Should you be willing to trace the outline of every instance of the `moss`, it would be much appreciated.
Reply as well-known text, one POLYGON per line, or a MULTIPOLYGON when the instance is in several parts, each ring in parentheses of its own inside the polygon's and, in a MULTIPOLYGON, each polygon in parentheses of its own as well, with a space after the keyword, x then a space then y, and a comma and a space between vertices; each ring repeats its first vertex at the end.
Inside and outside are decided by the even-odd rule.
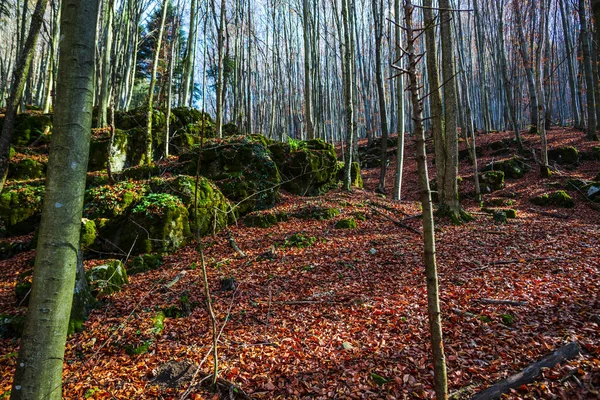
POLYGON ((334 227, 337 229, 353 229, 357 228, 357 223, 355 219, 353 218, 345 218, 347 219, 342 219, 337 222, 334 227))
POLYGON ((9 173, 8 178, 15 180, 27 180, 44 178, 46 173, 46 163, 41 162, 30 158, 24 158, 17 162, 10 162, 9 173))
POLYGON ((236 124, 232 123, 228 123, 224 125, 223 126, 222 131, 224 136, 228 137, 229 136, 239 135, 239 130, 236 124))
POLYGON ((506 199, 498 198, 492 198, 494 199, 489 199, 485 201, 484 202, 484 206, 491 207, 498 207, 505 206, 507 202, 506 199))
POLYGON ((9 160, 13 158, 14 156, 15 158, 16 152, 15 148, 11 146, 9 149, 9 160))
MULTIPOLYGON (((357 162, 352 162, 351 167, 351 187, 364 188, 363 180, 361 174, 360 164, 357 162)), ((337 164, 337 177, 338 181, 343 182, 344 178, 344 162, 340 161, 337 164)))
MULTIPOLYGON (((38 141, 48 142, 49 135, 52 130, 52 116, 38 113, 25 113, 16 115, 12 144, 19 146, 26 146, 30 145, 37 140, 38 141)), ((0 130, 3 125, 4 118, 0 118, 0 130)))
POLYGON ((523 158, 519 157, 513 157, 513 158, 496 161, 485 166, 482 170, 483 172, 488 171, 503 171, 506 178, 511 178, 518 179, 523 177, 530 169, 530 168, 525 162, 523 158))
POLYGON ((280 221, 277 214, 268 213, 262 212, 255 212, 250 214, 245 217, 244 222, 247 227, 252 227, 267 228, 271 226, 275 225, 280 221))
POLYGON ((108 260, 105 264, 97 266, 88 271, 87 272, 87 277, 90 283, 92 289, 92 293, 97 294, 109 294, 120 291, 123 285, 128 284, 128 277, 124 266, 122 262, 118 260, 108 260))
POLYGON ((366 215, 365 214, 360 212, 356 212, 355 214, 354 212, 354 218, 359 221, 366 221, 368 219, 366 215))
POLYGON ((571 146, 567 146, 549 150, 548 153, 548 158, 553 161, 559 164, 564 165, 568 165, 577 164, 579 160, 579 152, 575 147, 571 146))
POLYGON ((490 193, 499 190, 503 189, 505 185, 504 181, 505 175, 503 171, 491 170, 480 174, 480 189, 482 193, 490 193))
POLYGON ((235 203, 235 212, 240 216, 256 210, 261 210, 273 207, 279 198, 278 192, 281 180, 278 169, 273 160, 269 151, 262 143, 255 141, 250 137, 233 137, 220 141, 211 141, 202 149, 196 147, 197 151, 184 154, 180 158, 181 164, 180 171, 186 174, 195 175, 198 159, 198 152, 200 152, 201 162, 200 173, 215 183, 225 197, 235 203))
POLYGON ((290 215, 293 217, 300 219, 328 220, 340 215, 340 209, 336 208, 332 208, 312 206, 308 206, 290 215))
POLYGON ((559 207, 570 208, 574 207, 574 203, 572 199, 565 191, 560 190, 555 192, 542 194, 542 195, 532 198, 531 201, 534 205, 545 206, 551 205, 559 207))
POLYGON ((506 223, 508 219, 507 214, 503 211, 495 211, 493 215, 493 219, 497 222, 498 222, 502 224, 506 223))
POLYGON ((181 175, 176 177, 167 179, 155 178, 150 181, 151 191, 170 194, 179 198, 188 210, 191 231, 203 235, 212 233, 213 228, 220 230, 226 227, 233 221, 232 206, 214 183, 204 177, 198 177, 197 185, 195 177, 181 175))
POLYGON ((338 178, 338 170, 337 157, 333 146, 319 139, 315 139, 304 142, 280 143, 273 143, 269 147, 283 180, 283 188, 293 194, 305 196, 314 196, 323 194, 337 186, 338 178))
POLYGON ((6 231, 9 235, 19 235, 29 233, 34 231, 39 223, 41 214, 44 191, 44 186, 23 185, 11 186, 0 195, 0 220, 6 231))
POLYGON ((518 218, 517 217, 517 211, 514 209, 508 209, 504 210, 505 214, 506 214, 507 218, 512 219, 518 218))
POLYGON ((143 165, 139 166, 128 168, 122 171, 119 175, 120 179, 125 179, 142 180, 161 175, 162 172, 164 172, 159 166, 155 165, 143 165))
POLYGON ((148 340, 136 345, 130 344, 126 344, 125 346, 125 350, 126 354, 132 356, 144 354, 148 352, 152 344, 152 340, 148 340))
POLYGON ((304 248, 309 247, 315 244, 317 240, 317 238, 313 236, 307 236, 301 233, 297 233, 290 236, 286 238, 283 244, 283 247, 291 247, 304 248))
POLYGON ((501 315, 502 323, 508 326, 512 326, 514 324, 515 320, 514 316, 510 314, 503 314, 501 315))
POLYGON ((133 257, 129 263, 127 270, 129 275, 144 272, 151 270, 155 270, 161 266, 163 262, 163 257, 159 254, 144 254, 139 256, 133 257))
POLYGON ((0 314, 0 338, 18 338, 22 335, 25 322, 25 315, 18 315, 0 314))
POLYGON ((579 189, 580 190, 584 188, 587 184, 588 183, 580 179, 568 179, 565 186, 567 190, 579 189))
POLYGON ((80 241, 81 246, 84 248, 91 246, 95 241, 97 236, 96 227, 95 221, 84 218, 82 218, 81 226, 80 241))
POLYGON ((163 311, 159 311, 152 319, 153 329, 153 333, 158 334, 162 333, 164 329, 164 321, 166 316, 164 312, 163 311))

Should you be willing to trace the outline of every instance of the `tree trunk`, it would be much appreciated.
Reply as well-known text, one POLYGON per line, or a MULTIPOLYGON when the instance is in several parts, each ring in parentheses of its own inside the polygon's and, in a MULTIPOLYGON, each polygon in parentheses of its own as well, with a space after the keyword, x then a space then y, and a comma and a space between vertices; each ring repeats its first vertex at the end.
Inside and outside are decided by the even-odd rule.
POLYGON ((60 49, 56 107, 54 115, 54 130, 50 149, 48 174, 34 270, 32 290, 11 393, 11 399, 62 399, 61 385, 64 350, 73 297, 79 246, 81 220, 87 168, 91 127, 93 95, 94 56, 98 0, 65 0, 61 18, 61 44, 60 49))
POLYGON ((584 71, 586 86, 587 110, 588 119, 587 130, 587 136, 588 140, 598 141, 595 102, 594 83, 594 79, 592 67, 592 57, 590 53, 590 49, 588 29, 585 7, 585 0, 579 0, 579 4, 580 34, 582 47, 584 71))
POLYGON ((111 76, 111 70, 113 67, 111 60, 113 37, 114 5, 114 0, 107 0, 107 5, 104 28, 105 30, 104 34, 102 52, 103 52, 102 65, 102 73, 100 93, 98 108, 98 117, 96 125, 97 128, 103 128, 107 126, 108 119, 107 115, 109 104, 109 93, 113 84, 110 78, 111 76))
POLYGON ((14 69, 9 98, 6 107, 4 124, 0 136, 0 193, 4 186, 8 172, 10 147, 14 132, 14 127, 17 110, 22 96, 35 51, 37 40, 44 20, 44 16, 47 6, 48 0, 38 0, 34 11, 32 15, 30 29, 22 50, 19 53, 18 61, 14 69))
POLYGON ((313 67, 311 57, 312 53, 311 48, 311 40, 312 18, 310 14, 309 4, 309 0, 303 0, 303 27, 304 49, 304 86, 305 108, 305 117, 307 132, 307 139, 309 140, 314 138, 313 114, 313 104, 311 78, 311 71, 313 67))
POLYGON ((436 260, 434 221, 426 157, 425 138, 422 117, 422 103, 419 98, 418 88, 420 84, 417 77, 416 66, 417 62, 412 23, 414 8, 409 0, 405 0, 405 20, 408 48, 408 72, 410 83, 415 137, 417 148, 417 161, 420 196, 423 213, 424 259, 426 272, 428 311, 434 369, 434 387, 437 400, 446 400, 448 396, 447 377, 443 340, 436 260))
POLYGON ((168 3, 168 0, 163 0, 159 28, 156 39, 156 47, 154 55, 150 79, 149 91, 147 107, 147 120, 146 141, 145 156, 142 164, 150 165, 153 160, 153 137, 152 133, 153 109, 153 104, 154 92, 156 81, 156 77, 164 28, 168 3))
POLYGON ((341 11, 342 15, 343 39, 340 43, 340 50, 343 56, 342 60, 344 95, 344 108, 346 136, 345 141, 345 158, 343 188, 347 191, 351 191, 351 166, 352 162, 353 132, 354 119, 353 100, 352 68, 351 63, 353 63, 351 50, 353 47, 351 41, 352 39, 351 26, 349 19, 349 14, 350 10, 349 3, 352 0, 342 0, 342 4, 341 11))
MULTIPOLYGON (((404 149, 404 128, 405 124, 404 111, 404 85, 403 76, 401 75, 396 80, 396 90, 397 122, 398 145, 396 154, 397 158, 397 162, 393 198, 398 201, 401 200, 401 194, 403 175, 404 149)), ((396 59, 400 68, 404 67, 402 51, 398 45, 402 43, 400 23, 401 19, 400 17, 401 13, 400 0, 394 0, 394 12, 396 20, 395 30, 396 54, 396 59)))
POLYGON ((225 0, 221 0, 219 24, 217 30, 217 40, 218 66, 216 88, 216 119, 215 124, 217 137, 222 138, 223 113, 224 73, 224 36, 225 24, 226 2, 225 0))
POLYGON ((378 95, 381 135, 381 160, 379 182, 377 191, 380 193, 385 193, 385 185, 387 166, 387 152, 388 130, 387 110, 385 88, 384 88, 381 53, 382 51, 383 27, 383 4, 378 0, 372 0, 372 10, 374 22, 375 40, 375 72, 378 95))
POLYGON ((193 60, 195 58, 195 54, 197 37, 197 15, 196 10, 197 4, 197 0, 190 0, 190 17, 189 32, 187 44, 186 57, 184 61, 184 75, 182 93, 182 104, 185 106, 189 106, 193 97, 193 89, 194 83, 193 79, 194 75, 193 60))

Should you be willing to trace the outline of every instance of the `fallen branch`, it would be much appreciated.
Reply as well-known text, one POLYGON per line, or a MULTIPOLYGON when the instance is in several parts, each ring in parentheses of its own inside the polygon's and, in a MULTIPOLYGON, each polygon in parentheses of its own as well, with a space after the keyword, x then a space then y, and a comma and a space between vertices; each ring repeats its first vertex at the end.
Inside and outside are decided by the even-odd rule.
POLYGON ((487 304, 499 304, 506 305, 519 306, 523 306, 527 304, 527 302, 525 301, 502 300, 493 299, 481 298, 483 299, 477 299, 476 301, 480 303, 487 304))
POLYGON ((370 206, 371 209, 376 213, 382 216, 386 219, 392 222, 396 225, 400 227, 404 228, 420 236, 423 234, 418 230, 405 224, 400 221, 393 218, 381 212, 374 207, 370 206))
POLYGON ((561 261, 564 259, 552 257, 533 257, 531 258, 513 259, 507 260, 503 260, 492 262, 486 263, 489 265, 503 265, 517 263, 535 261, 544 261, 548 260, 555 261, 561 261))
POLYGON ((247 257, 246 256, 246 255, 239 247, 235 241, 235 240, 231 232, 232 231, 228 231, 229 241, 230 244, 233 249, 243 258, 247 257))
POLYGON ((571 342, 545 357, 506 379, 501 381, 481 392, 474 395, 471 400, 491 400, 500 398, 502 394, 507 393, 512 389, 532 382, 540 375, 543 368, 552 368, 557 364, 574 358, 580 353, 581 349, 579 345, 575 342, 571 342))

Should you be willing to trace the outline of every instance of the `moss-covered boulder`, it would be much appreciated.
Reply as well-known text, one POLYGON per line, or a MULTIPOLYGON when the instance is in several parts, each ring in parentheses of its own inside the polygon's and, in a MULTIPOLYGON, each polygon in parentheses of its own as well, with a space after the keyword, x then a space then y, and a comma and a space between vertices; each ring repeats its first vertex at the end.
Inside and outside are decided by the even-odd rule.
POLYGON ((44 186, 22 185, 16 185, 5 189, 0 196, 0 233, 3 232, 12 235, 26 234, 34 231, 39 223, 41 214, 44 191, 44 186))
MULTIPOLYGON (((361 174, 360 164, 357 162, 352 162, 351 167, 351 187, 364 188, 363 180, 361 174)), ((339 160, 337 167, 338 171, 337 176, 338 181, 343 182, 344 178, 344 169, 345 163, 339 160)))
POLYGON ((512 178, 517 179, 521 178, 532 168, 527 164, 523 158, 515 156, 515 157, 507 159, 496 161, 489 164, 485 166, 482 170, 482 172, 491 171, 503 171, 506 178, 512 178))
POLYGON ((506 209, 504 211, 508 219, 516 219, 518 215, 517 211, 514 209, 506 209))
POLYGON ((275 143, 269 146, 282 178, 284 189, 293 194, 304 196, 315 196, 323 194, 336 187, 338 182, 337 173, 338 169, 336 153, 333 146, 319 139, 315 139, 303 142, 296 141, 285 143, 281 142, 275 143))
POLYGON ((495 170, 485 172, 481 173, 479 177, 480 189, 482 193, 491 193, 495 191, 503 189, 506 186, 504 181, 505 175, 503 171, 495 170))
POLYGON ((122 215, 127 212, 131 206, 141 200, 150 189, 148 185, 144 183, 136 181, 124 181, 111 185, 105 185, 91 188, 86 191, 84 209, 84 217, 89 219, 106 218, 113 218, 122 215))
POLYGON ((13 161, 11 160, 8 173, 8 179, 17 180, 27 180, 45 178, 47 163, 43 160, 26 157, 13 161))
POLYGON ((120 291, 123 286, 128 283, 128 279, 126 270, 123 264, 120 260, 109 260, 105 263, 95 267, 87 271, 87 277, 94 294, 109 294, 120 291))
POLYGON ((239 135, 240 133, 238 126, 234 123, 229 122, 231 123, 224 124, 222 130, 223 136, 227 137, 232 136, 239 135))
POLYGON ((300 219, 311 220, 309 219, 318 220, 328 220, 340 215, 340 209, 331 207, 307 206, 291 214, 292 217, 300 219))
POLYGON ((153 193, 148 195, 137 204, 127 218, 124 224, 120 225, 115 233, 114 239, 118 244, 120 248, 131 249, 131 254, 150 253, 170 253, 185 245, 191 238, 188 211, 180 199, 172 195, 164 193, 153 193))
POLYGON ((252 227, 267 228, 271 226, 275 225, 280 222, 284 222, 288 220, 288 214, 283 212, 278 213, 262 212, 253 212, 245 217, 244 222, 247 227, 252 227))
POLYGON ((548 156, 549 160, 556 162, 557 164, 566 165, 571 165, 579 163, 579 153, 576 147, 570 146, 566 146, 568 147, 563 147, 552 149, 548 151, 548 156))
POLYGON ((546 193, 531 199, 531 202, 536 205, 543 206, 548 206, 550 205, 558 207, 570 208, 574 207, 574 202, 570 196, 563 190, 559 190, 551 193, 546 193))
POLYGON ((213 181, 221 191, 226 198, 236 205, 235 212, 239 215, 244 215, 252 211, 265 209, 273 207, 278 199, 278 192, 281 181, 279 171, 273 160, 269 151, 262 142, 251 136, 247 137, 238 136, 222 140, 211 140, 202 148, 196 146, 195 150, 180 156, 181 165, 179 170, 185 175, 195 175, 198 161, 198 153, 200 153, 200 174, 213 181))
MULTIPOLYGON (((52 116, 48 114, 42 114, 38 112, 29 112, 16 115, 16 117, 12 144, 19 146, 27 146, 37 141, 38 142, 48 143, 52 129, 52 116)), ((4 122, 4 115, 0 119, 0 130, 2 129, 4 122)))
POLYGON ((127 269, 129 275, 148 271, 158 269, 163 263, 163 259, 162 255, 158 254, 144 254, 139 256, 133 257, 128 264, 127 269))
POLYGON ((198 177, 198 181, 197 186, 195 177, 181 175, 176 177, 167 179, 159 178, 155 178, 150 181, 150 186, 153 192, 160 193, 167 193, 175 196, 181 199, 188 211, 190 219, 190 227, 193 233, 199 233, 201 236, 212 232, 214 228, 220 230, 226 227, 233 219, 232 209, 229 200, 225 197, 214 183, 202 176, 198 177))
POLYGON ((334 227, 337 229, 353 229, 357 228, 357 223, 355 219, 351 217, 349 218, 342 219, 337 222, 334 227))
POLYGON ((129 136, 130 132, 119 129, 115 129, 115 131, 110 148, 110 158, 109 155, 109 150, 110 136, 108 132, 98 135, 93 135, 90 144, 90 150, 88 164, 88 171, 98 171, 107 169, 108 163, 110 162, 111 172, 117 173, 130 166, 131 157, 128 153, 129 147, 129 136))

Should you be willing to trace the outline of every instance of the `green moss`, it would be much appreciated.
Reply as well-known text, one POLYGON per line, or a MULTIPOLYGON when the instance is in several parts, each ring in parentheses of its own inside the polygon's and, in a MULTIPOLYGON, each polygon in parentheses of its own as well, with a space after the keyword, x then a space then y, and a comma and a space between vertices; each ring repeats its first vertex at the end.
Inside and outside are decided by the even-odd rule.
POLYGON ((228 137, 229 136, 239 135, 239 130, 236 124, 232 123, 228 123, 224 125, 223 126, 222 131, 224 136, 228 137))
MULTIPOLYGON (((43 115, 39 113, 25 113, 16 115, 12 144, 19 146, 26 146, 30 145, 37 140, 38 141, 48 142, 49 134, 52 130, 52 120, 51 115, 43 115)), ((0 118, 0 130, 3 125, 5 118, 0 118)))
POLYGON ((365 214, 360 212, 357 212, 353 214, 355 219, 359 221, 366 221, 368 219, 366 215, 365 214))
POLYGON ((491 170, 480 174, 480 188, 482 193, 491 193, 495 191, 503 189, 505 185, 504 181, 505 175, 503 171, 491 170))
POLYGON ((531 169, 524 159, 520 157, 513 157, 513 158, 496 161, 485 166, 482 170, 483 172, 490 171, 503 171, 506 178, 511 178, 518 179, 522 177, 531 169))
POLYGON ((502 224, 506 223, 508 219, 507 214, 503 211, 495 211, 493 215, 493 219, 497 222, 498 222, 502 224))
POLYGON ((254 213, 250 214, 245 217, 244 222, 247 227, 252 227, 267 228, 271 226, 275 225, 279 222, 277 216, 277 215, 269 213, 259 212, 254 213))
POLYGON ((315 244, 317 240, 317 238, 313 236, 307 236, 301 233, 297 233, 290 236, 286 238, 284 244, 283 242, 283 247, 291 247, 304 248, 309 247, 315 244))
POLYGON ((16 152, 15 148, 11 146, 9 149, 9 160, 13 158, 14 156, 15 158, 16 152))
POLYGON ((564 165, 568 165, 577 164, 579 160, 579 152, 575 147, 571 146, 566 146, 568 147, 564 147, 548 150, 548 158, 553 161, 559 164, 564 165))
POLYGON ((333 208, 313 206, 307 206, 297 212, 291 214, 292 217, 300 219, 328 220, 338 216, 341 211, 337 208, 333 208))
POLYGON ((514 209, 508 209, 504 210, 505 214, 506 214, 507 218, 512 219, 518 218, 517 217, 517 211, 514 209))
MULTIPOLYGON (((363 180, 361 174, 360 164, 357 162, 352 162, 351 167, 351 187, 363 188, 364 186, 363 180)), ((337 177, 338 181, 343 182, 344 178, 344 162, 338 160, 337 165, 337 177)))
POLYGON ((153 333, 158 334, 162 333, 164 329, 164 321, 166 316, 164 312, 163 311, 159 311, 152 319, 153 329, 153 333))
POLYGON ((125 353, 131 356, 139 355, 147 353, 152 345, 153 342, 150 340, 148 340, 136 345, 130 344, 126 344, 125 347, 125 353))
POLYGON ((97 266, 88 271, 87 272, 87 277, 90 283, 92 289, 92 293, 99 294, 109 294, 120 291, 123 285, 128 283, 127 273, 122 262, 118 260, 108 260, 105 264, 97 266))
POLYGON ((510 314, 503 314, 501 315, 502 323, 506 325, 511 326, 514 324, 515 320, 514 316, 510 314))
POLYGON ((198 177, 197 185, 195 177, 181 175, 176 177, 167 179, 155 178, 150 181, 151 189, 155 192, 167 193, 177 197, 182 201, 188 211, 190 220, 190 228, 192 232, 204 235, 212 233, 213 228, 220 230, 229 225, 233 220, 232 206, 214 183, 204 177, 198 177))
POLYGON ((570 208, 574 207, 574 203, 572 199, 565 191, 560 190, 555 192, 542 194, 542 195, 532 198, 531 201, 534 205, 545 206, 551 205, 559 207, 570 208))
POLYGON ((36 228, 40 220, 44 191, 44 186, 22 185, 12 186, 0 194, 0 220, 7 233, 11 235, 18 235, 33 232, 36 228))
POLYGON ((163 257, 159 254, 144 254, 139 256, 133 257, 129 263, 127 270, 129 275, 144 272, 151 270, 155 270, 161 266, 163 262, 163 257))
POLYGON ((337 229, 353 229, 357 228, 357 223, 355 219, 353 218, 345 218, 347 219, 342 219, 337 222, 334 227, 337 229))
POLYGON ((81 231, 80 236, 80 242, 82 247, 85 248, 91 246, 95 242, 97 235, 96 229, 96 225, 94 221, 82 217, 81 231))
POLYGON ((24 158, 17 162, 11 162, 9 169, 9 173, 8 178, 15 180, 27 180, 44 178, 46 171, 46 164, 31 158, 24 158))

